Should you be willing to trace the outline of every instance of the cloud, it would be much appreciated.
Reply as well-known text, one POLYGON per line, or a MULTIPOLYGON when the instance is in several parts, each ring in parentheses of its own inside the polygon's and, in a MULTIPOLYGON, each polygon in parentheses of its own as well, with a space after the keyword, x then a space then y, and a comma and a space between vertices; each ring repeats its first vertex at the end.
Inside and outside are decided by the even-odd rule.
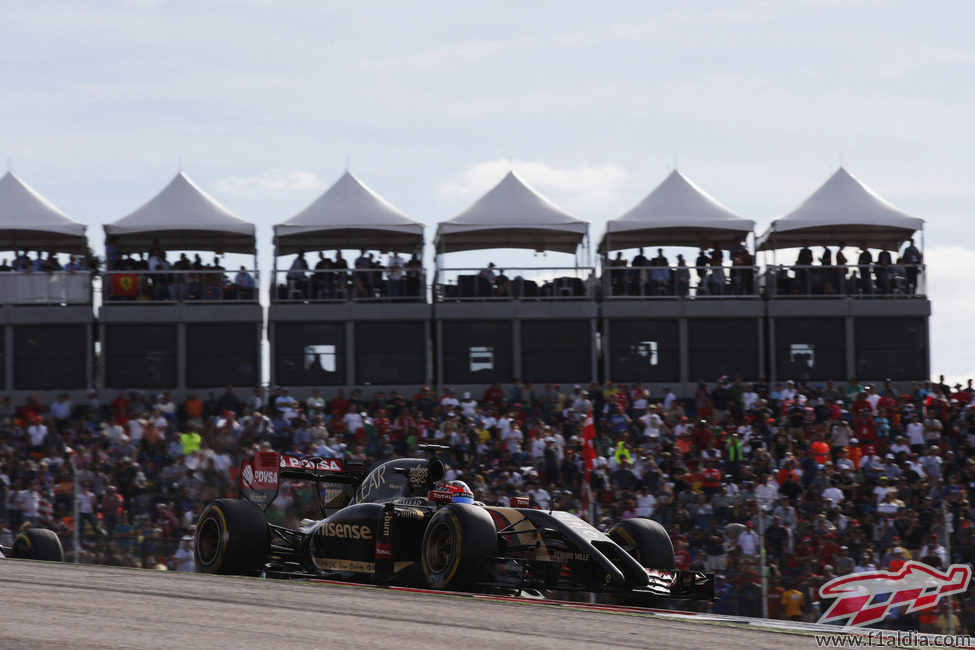
POLYGON ((599 205, 608 200, 615 200, 629 177, 625 170, 613 163, 591 164, 584 163, 573 167, 557 167, 541 162, 499 159, 477 163, 466 171, 458 180, 441 185, 438 190, 440 197, 448 199, 475 199, 496 185, 508 171, 514 171, 526 182, 560 206, 577 208, 599 205))
POLYGON ((503 41, 483 41, 438 48, 425 51, 418 54, 389 58, 378 61, 367 61, 360 64, 363 68, 388 69, 392 67, 401 68, 436 69, 455 65, 472 60, 482 60, 496 54, 509 51, 516 46, 512 43, 503 41))
MULTIPOLYGON (((413 69, 427 71, 457 69, 475 62, 491 61, 500 57, 524 57, 527 53, 575 51, 586 48, 603 48, 628 43, 680 44, 687 46, 691 37, 703 40, 701 34, 707 34, 707 43, 712 44, 717 39, 738 42, 748 38, 741 33, 742 28, 754 24, 764 24, 765 14, 736 6, 734 11, 682 12, 654 12, 652 19, 619 21, 609 19, 605 12, 597 11, 592 20, 586 21, 584 28, 566 30, 554 28, 550 31, 534 31, 518 36, 508 34, 498 39, 471 40, 460 34, 453 44, 426 49, 415 53, 402 53, 377 59, 359 61, 358 66, 364 69, 389 70, 413 69)), ((514 34, 522 34, 522 30, 515 29, 514 34)))
POLYGON ((891 58, 883 63, 879 68, 879 74, 888 78, 900 77, 926 69, 969 67, 975 65, 975 54, 965 50, 940 47, 929 44, 922 45, 918 44, 904 51, 888 53, 891 58))
POLYGON ((219 190, 228 194, 239 195, 249 195, 271 193, 299 192, 325 189, 325 182, 312 173, 304 171, 283 169, 279 168, 266 171, 247 177, 230 177, 217 180, 215 185, 219 190))

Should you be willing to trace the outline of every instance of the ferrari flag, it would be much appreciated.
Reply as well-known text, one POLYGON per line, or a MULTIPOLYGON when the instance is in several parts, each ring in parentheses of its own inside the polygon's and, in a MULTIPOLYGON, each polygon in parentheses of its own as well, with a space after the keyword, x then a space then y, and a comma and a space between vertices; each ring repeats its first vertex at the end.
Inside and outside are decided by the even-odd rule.
POLYGON ((111 295, 114 297, 133 297, 138 295, 138 275, 129 273, 113 273, 111 276, 111 295))

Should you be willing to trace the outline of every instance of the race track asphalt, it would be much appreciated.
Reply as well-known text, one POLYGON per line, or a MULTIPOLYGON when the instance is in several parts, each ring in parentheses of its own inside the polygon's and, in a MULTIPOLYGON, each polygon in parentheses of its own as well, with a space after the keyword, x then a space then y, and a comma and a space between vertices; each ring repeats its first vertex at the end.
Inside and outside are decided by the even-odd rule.
POLYGON ((722 650, 817 647, 811 637, 680 620, 652 615, 579 610, 536 603, 514 603, 365 587, 172 573, 96 566, 9 560, 0 560, 0 648, 245 648, 257 650, 284 648, 434 648, 457 649, 514 648, 718 648, 722 650))

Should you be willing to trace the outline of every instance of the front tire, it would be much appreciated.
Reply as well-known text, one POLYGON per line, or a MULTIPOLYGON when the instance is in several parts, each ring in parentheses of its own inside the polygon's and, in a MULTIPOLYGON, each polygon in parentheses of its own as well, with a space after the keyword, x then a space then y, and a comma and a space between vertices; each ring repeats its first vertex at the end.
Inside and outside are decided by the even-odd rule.
POLYGON ((498 550, 497 529, 489 513, 481 507, 463 504, 448 504, 435 514, 425 530, 422 543, 421 564, 427 585, 431 588, 449 590, 471 590, 476 586, 485 558, 496 555, 498 550))
MULTIPOLYGON (((675 562, 673 545, 668 533, 657 521, 641 518, 624 519, 612 526, 608 532, 608 536, 643 566, 650 569, 667 570, 675 570, 675 562)), ((615 593, 610 596, 610 601, 618 605, 644 607, 663 607, 663 599, 646 594, 632 593, 615 593)))
POLYGON ((197 571, 201 573, 252 576, 259 574, 267 558, 270 546, 269 529, 264 512, 256 505, 248 501, 236 499, 219 499, 209 503, 199 517, 194 538, 194 554, 197 571))
POLYGON ((643 566, 647 568, 663 570, 675 570, 674 549, 669 535, 662 525, 655 521, 643 518, 624 519, 612 526, 608 532, 609 537, 626 551, 643 566))
POLYGON ((63 549, 59 538, 52 530, 40 528, 26 528, 18 533, 14 541, 12 557, 45 561, 64 561, 63 549))

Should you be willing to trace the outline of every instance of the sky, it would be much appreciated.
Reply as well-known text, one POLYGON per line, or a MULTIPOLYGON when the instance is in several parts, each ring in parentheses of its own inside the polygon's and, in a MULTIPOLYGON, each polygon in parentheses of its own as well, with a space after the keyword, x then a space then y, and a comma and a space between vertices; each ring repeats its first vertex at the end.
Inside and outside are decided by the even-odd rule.
MULTIPOLYGON (((970 35, 975 3, 854 0, 637 1, 339 2, 320 0, 173 0, 0 0, 0 161, 71 217, 89 226, 89 236, 101 252, 102 225, 126 216, 157 194, 179 169, 236 214, 257 225, 260 268, 271 268, 271 228, 302 210, 348 169, 398 208, 427 225, 430 241, 437 223, 458 214, 512 169, 559 206, 591 224, 591 237, 598 242, 607 221, 631 209, 675 167, 736 213, 755 220, 760 234, 774 218, 792 210, 842 165, 895 206, 926 221, 923 237, 933 315, 931 321, 932 371, 953 381, 975 377, 975 351, 968 341, 975 316, 969 277, 975 266, 975 128, 975 44, 970 35)), ((453 264, 479 266, 488 258, 472 254, 453 264)))

